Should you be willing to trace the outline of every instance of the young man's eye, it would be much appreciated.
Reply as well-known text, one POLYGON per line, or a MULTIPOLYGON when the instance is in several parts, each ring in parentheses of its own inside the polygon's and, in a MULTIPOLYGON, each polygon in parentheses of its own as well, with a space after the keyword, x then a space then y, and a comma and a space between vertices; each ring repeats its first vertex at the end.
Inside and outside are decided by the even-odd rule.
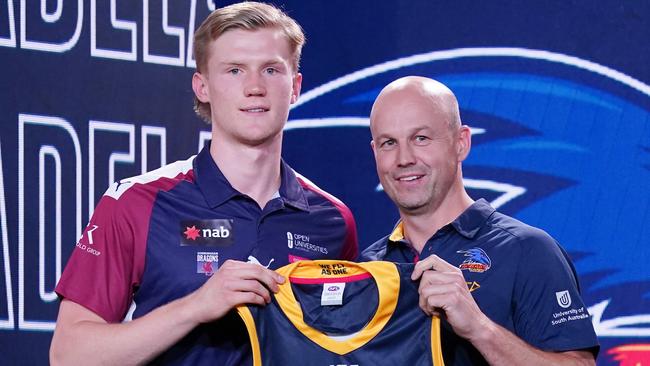
POLYGON ((237 68, 233 68, 233 69, 228 70, 229 73, 233 75, 236 75, 240 73, 241 71, 241 70, 237 68))
POLYGON ((277 71, 275 68, 267 68, 266 70, 265 68, 265 72, 268 74, 271 74, 272 75, 278 72, 277 71))

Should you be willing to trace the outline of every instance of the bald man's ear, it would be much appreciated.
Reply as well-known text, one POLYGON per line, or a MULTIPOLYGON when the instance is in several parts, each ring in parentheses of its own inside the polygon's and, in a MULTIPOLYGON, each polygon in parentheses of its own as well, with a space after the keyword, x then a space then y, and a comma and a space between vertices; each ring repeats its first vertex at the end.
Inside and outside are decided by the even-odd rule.
POLYGON ((466 125, 462 125, 459 129, 458 141, 457 148, 457 153, 458 161, 464 161, 467 157, 470 151, 471 147, 471 132, 470 128, 466 125))
POLYGON ((372 150, 374 155, 376 156, 375 144, 374 140, 371 140, 370 143, 371 150, 372 150))

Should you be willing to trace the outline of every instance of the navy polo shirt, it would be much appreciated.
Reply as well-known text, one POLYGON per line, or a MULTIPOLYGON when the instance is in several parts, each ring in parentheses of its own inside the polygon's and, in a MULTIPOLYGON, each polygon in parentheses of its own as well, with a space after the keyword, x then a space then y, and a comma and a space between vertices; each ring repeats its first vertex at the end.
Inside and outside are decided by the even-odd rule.
MULTIPOLYGON (((576 272, 567 254, 552 237, 542 231, 496 211, 485 200, 481 199, 474 203, 454 221, 438 230, 426 243, 421 253, 417 253, 404 237, 401 222, 397 225, 391 234, 368 247, 360 256, 360 260, 383 260, 397 262, 414 262, 434 254, 462 270, 470 291, 481 310, 491 319, 533 346, 546 351, 561 351, 589 349, 597 353, 598 343, 589 315, 580 295, 576 272)), ((446 365, 469 365, 486 364, 479 352, 467 341, 455 335, 448 324, 443 322, 443 351, 446 365)))
MULTIPOLYGON (((164 304, 184 296, 199 288, 228 259, 256 263, 274 269, 301 259, 355 259, 357 254, 356 228, 351 212, 344 204, 292 170, 285 162, 281 161, 281 185, 277 195, 262 208, 252 199, 232 187, 211 157, 208 144, 196 157, 174 163, 140 176, 125 179, 112 185, 101 199, 83 235, 72 254, 56 290, 60 295, 88 308, 109 322, 118 322, 125 318, 137 318, 164 304)), ((209 364, 230 365, 250 362, 249 346, 245 328, 237 316, 232 314, 216 322, 201 325, 153 362, 157 364, 209 364)))

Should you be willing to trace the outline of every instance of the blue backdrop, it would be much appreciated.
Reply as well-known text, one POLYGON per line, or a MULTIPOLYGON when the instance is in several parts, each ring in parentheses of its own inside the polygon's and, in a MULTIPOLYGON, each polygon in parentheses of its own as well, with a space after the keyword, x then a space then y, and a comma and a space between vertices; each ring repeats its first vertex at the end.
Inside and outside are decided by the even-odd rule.
MULTIPOLYGON (((433 77, 445 83, 458 95, 463 121, 473 128, 473 149, 464 166, 465 183, 474 198, 485 197, 502 211, 548 231, 569 251, 579 272, 583 293, 602 345, 598 365, 650 364, 650 252, 647 248, 650 231, 650 3, 642 1, 380 1, 297 1, 276 2, 304 26, 308 39, 302 58, 303 94, 292 110, 285 134, 284 157, 294 168, 346 202, 356 215, 362 247, 390 231, 398 214, 379 186, 369 145, 368 115, 373 100, 384 85, 395 78, 413 74, 433 77)), ((111 181, 142 172, 196 153, 209 134, 209 127, 193 115, 190 81, 194 66, 190 35, 214 6, 210 0, 16 1, 0 1, 0 256, 0 364, 45 364, 58 306, 53 288, 97 200, 111 181)))

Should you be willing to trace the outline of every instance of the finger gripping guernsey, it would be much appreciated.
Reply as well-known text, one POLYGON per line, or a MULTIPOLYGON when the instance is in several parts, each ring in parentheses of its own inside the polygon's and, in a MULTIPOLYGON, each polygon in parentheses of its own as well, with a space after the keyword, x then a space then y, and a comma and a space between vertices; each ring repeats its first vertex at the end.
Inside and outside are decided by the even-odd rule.
POLYGON ((246 324, 252 348, 254 366, 299 365, 329 366, 334 365, 359 366, 382 365, 444 365, 441 351, 440 322, 439 317, 429 317, 418 306, 419 297, 417 283, 409 279, 415 265, 379 261, 360 263, 334 260, 297 261, 275 270, 287 279, 267 306, 238 306, 237 311, 246 324))

